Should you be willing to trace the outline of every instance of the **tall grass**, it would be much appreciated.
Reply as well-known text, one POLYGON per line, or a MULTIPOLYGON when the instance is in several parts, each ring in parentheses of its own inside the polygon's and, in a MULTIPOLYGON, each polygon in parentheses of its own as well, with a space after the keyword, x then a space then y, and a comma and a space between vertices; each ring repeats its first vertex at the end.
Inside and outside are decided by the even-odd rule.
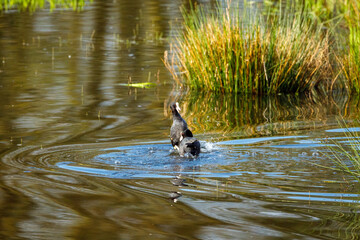
MULTIPOLYGON (((336 40, 337 47, 332 49, 337 57, 337 62, 341 69, 336 69, 339 73, 339 77, 345 79, 345 83, 348 87, 349 92, 353 92, 360 93, 360 2, 357 0, 294 0, 293 3, 295 9, 305 9, 313 19, 327 26, 332 33, 332 37, 336 40)), ((280 2, 274 1, 270 7, 273 12, 279 8, 280 2)))
POLYGON ((321 31, 321 26, 317 26, 305 13, 292 13, 288 11, 280 16, 263 18, 259 13, 250 18, 247 9, 243 9, 243 14, 239 14, 239 8, 232 12, 229 5, 225 8, 218 7, 214 12, 210 12, 200 7, 188 11, 182 10, 185 24, 183 36, 179 37, 173 45, 172 56, 165 58, 165 64, 177 81, 182 84, 186 84, 195 89, 204 89, 216 92, 228 92, 262 94, 281 93, 297 93, 314 91, 320 84, 327 87, 332 75, 332 70, 329 60, 329 40, 327 34, 321 31))
POLYGON ((270 10, 273 12, 277 12, 279 10, 279 6, 284 4, 285 1, 287 5, 292 5, 292 7, 298 10, 307 11, 310 16, 319 22, 326 23, 331 23, 335 19, 340 18, 342 14, 346 11, 346 6, 345 2, 349 0, 287 0, 283 1, 275 0, 265 1, 265 9, 270 10))
POLYGON ((346 79, 349 84, 351 91, 355 92, 360 93, 360 5, 359 1, 355 0, 346 0, 347 8, 347 13, 345 16, 346 21, 348 25, 349 32, 348 37, 348 48, 345 48, 345 53, 343 57, 340 61, 343 67, 344 73, 346 79))

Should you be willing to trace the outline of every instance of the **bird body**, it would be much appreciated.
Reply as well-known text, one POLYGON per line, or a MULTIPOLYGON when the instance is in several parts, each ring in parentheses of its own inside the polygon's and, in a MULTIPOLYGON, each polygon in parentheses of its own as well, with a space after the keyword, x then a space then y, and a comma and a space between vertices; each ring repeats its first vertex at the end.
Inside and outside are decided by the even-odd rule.
MULTIPOLYGON (((171 105, 170 107, 172 112, 173 118, 173 122, 170 131, 170 137, 172 145, 175 149, 179 149, 180 140, 182 132, 188 129, 188 127, 186 121, 181 117, 180 112, 179 114, 180 109, 177 102, 172 104, 171 105)), ((192 132, 189 129, 190 133, 192 132)))
POLYGON ((190 130, 186 129, 188 130, 183 131, 180 139, 179 152, 180 156, 184 156, 186 154, 184 153, 189 153, 194 156, 195 156, 199 155, 201 146, 199 141, 195 138, 193 136, 190 130))

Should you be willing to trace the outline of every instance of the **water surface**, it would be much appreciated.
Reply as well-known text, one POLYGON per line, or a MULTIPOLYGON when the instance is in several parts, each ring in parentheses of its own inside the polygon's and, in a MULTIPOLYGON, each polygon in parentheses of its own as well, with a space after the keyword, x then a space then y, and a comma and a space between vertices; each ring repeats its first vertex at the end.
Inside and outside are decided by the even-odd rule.
POLYGON ((165 50, 170 50, 169 41, 176 33, 173 26, 181 17, 179 9, 182 2, 165 1, 95 1, 80 13, 58 8, 52 14, 45 9, 32 14, 10 11, 0 16, 0 158, 0 239, 251 239, 344 239, 358 236, 358 183, 348 176, 326 167, 336 166, 323 153, 328 151, 329 139, 350 145, 338 120, 346 120, 353 131, 358 131, 359 99, 336 94, 329 96, 291 96, 261 97, 233 95, 215 95, 205 92, 190 92, 175 86, 161 59, 165 50), (171 124, 169 103, 176 100, 180 102, 182 113, 195 135, 202 142, 202 152, 198 158, 182 158, 172 149, 168 135, 171 124), (126 84, 151 82, 150 88, 130 87, 126 84))

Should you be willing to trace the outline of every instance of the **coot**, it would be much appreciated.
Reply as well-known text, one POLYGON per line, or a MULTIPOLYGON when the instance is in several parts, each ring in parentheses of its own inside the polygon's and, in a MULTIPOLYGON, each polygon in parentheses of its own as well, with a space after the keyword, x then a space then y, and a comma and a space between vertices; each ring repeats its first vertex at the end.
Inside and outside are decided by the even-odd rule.
POLYGON ((170 106, 172 112, 173 118, 173 122, 170 131, 170 137, 172 145, 175 149, 179 149, 180 140, 182 132, 186 130, 188 130, 191 134, 192 137, 192 134, 190 130, 189 130, 186 122, 181 116, 179 113, 180 110, 179 105, 177 102, 176 103, 172 103, 170 106))
POLYGON ((180 156, 184 156, 185 153, 189 153, 194 156, 195 156, 199 155, 200 151, 200 142, 195 138, 193 136, 190 130, 186 129, 186 130, 182 132, 182 135, 180 139, 179 152, 180 156))

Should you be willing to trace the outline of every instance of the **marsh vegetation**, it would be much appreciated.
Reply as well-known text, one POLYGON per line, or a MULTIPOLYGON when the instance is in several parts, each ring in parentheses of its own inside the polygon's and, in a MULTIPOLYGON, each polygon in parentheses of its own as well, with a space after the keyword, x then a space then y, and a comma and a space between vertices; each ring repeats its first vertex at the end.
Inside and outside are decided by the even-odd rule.
POLYGON ((347 1, 335 1, 334 5, 329 5, 322 1, 288 1, 282 5, 278 2, 265 6, 263 11, 255 10, 245 2, 241 12, 229 3, 225 6, 219 6, 214 10, 208 9, 201 6, 195 6, 188 11, 183 9, 184 29, 173 43, 169 53, 164 54, 165 64, 172 74, 177 83, 186 85, 193 89, 203 89, 215 92, 230 92, 250 94, 305 93, 312 93, 316 91, 329 92, 335 90, 359 91, 358 79, 359 63, 359 2, 352 0, 347 1), (343 34, 348 34, 347 38, 343 39, 343 34))

